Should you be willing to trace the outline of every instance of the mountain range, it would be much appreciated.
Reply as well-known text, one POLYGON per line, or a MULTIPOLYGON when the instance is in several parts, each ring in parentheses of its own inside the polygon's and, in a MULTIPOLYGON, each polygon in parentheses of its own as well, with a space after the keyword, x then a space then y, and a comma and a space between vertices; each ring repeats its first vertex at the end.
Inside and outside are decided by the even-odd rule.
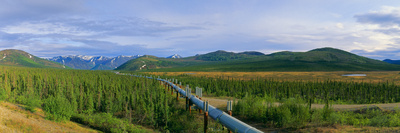
POLYGON ((138 71, 389 71, 400 70, 400 65, 395 65, 361 56, 343 50, 332 48, 319 48, 305 52, 294 52, 286 51, 278 52, 266 55, 262 53, 253 51, 248 52, 236 53, 224 51, 221 50, 201 55, 199 55, 183 58, 176 59, 160 58, 153 56, 145 56, 131 60, 123 64, 115 70, 138 71))
POLYGON ((67 56, 59 56, 47 59, 51 61, 57 62, 66 66, 68 66, 75 69, 96 70, 112 70, 116 68, 122 64, 132 59, 137 59, 135 58, 141 57, 141 55, 129 56, 119 56, 111 58, 110 57, 100 56, 94 56, 74 55, 71 55, 67 56))
POLYGON ((40 58, 20 50, 12 50, 12 49, 0 51, 0 65, 13 66, 33 67, 40 68, 66 68, 98 70, 111 70, 113 69, 125 71, 399 71, 400 69, 400 61, 387 59, 383 61, 376 60, 357 55, 343 50, 332 48, 320 48, 304 52, 294 52, 286 51, 278 52, 266 55, 262 53, 254 51, 248 51, 239 53, 229 52, 221 50, 205 54, 182 58, 182 57, 176 54, 170 56, 166 58, 161 58, 149 55, 142 56, 138 55, 134 56, 118 56, 113 58, 101 56, 85 56, 81 55, 71 56, 59 56, 51 58, 47 60, 40 58))
POLYGON ((395 64, 400 65, 400 60, 396 60, 386 59, 382 61, 392 64, 395 64))
POLYGON ((172 55, 165 58, 172 58, 176 59, 179 58, 183 58, 179 55, 177 54, 173 54, 175 55, 172 55))

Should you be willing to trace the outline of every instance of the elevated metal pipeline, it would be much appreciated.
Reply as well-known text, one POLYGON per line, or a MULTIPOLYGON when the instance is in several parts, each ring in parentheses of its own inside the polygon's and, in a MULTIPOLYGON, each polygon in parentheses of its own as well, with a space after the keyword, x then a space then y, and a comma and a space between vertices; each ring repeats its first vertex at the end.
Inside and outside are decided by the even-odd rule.
MULTIPOLYGON (((220 122, 223 125, 229 129, 234 132, 243 133, 261 133, 263 132, 259 130, 235 118, 224 112, 210 105, 209 106, 209 116, 213 119, 220 122)), ((199 99, 193 95, 189 95, 189 98, 192 103, 202 110, 204 109, 204 105, 202 104, 205 102, 199 99)), ((168 83, 171 86, 179 93, 185 96, 186 96, 186 92, 178 86, 164 79, 157 78, 157 80, 168 83)), ((150 79, 154 79, 156 78, 150 77, 145 77, 150 79)), ((144 76, 139 76, 142 77, 144 76)))
MULTIPOLYGON (((219 122, 230 130, 234 132, 243 133, 263 133, 263 132, 239 120, 220 110, 210 105, 209 106, 209 116, 213 119, 219 122)), ((151 79, 155 79, 164 82, 168 83, 171 86, 179 93, 182 95, 186 96, 186 92, 182 89, 171 82, 168 81, 164 79, 150 77, 144 76, 127 74, 123 74, 116 72, 116 74, 127 75, 138 77, 142 77, 151 79)), ((202 110, 204 110, 204 106, 203 104, 204 102, 193 95, 189 95, 189 98, 192 103, 202 110)))

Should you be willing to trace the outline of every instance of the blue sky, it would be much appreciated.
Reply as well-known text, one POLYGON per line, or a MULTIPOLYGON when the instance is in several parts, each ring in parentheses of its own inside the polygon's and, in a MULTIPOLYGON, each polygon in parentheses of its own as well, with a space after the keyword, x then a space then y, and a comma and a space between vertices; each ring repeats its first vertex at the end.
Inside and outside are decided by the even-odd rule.
POLYGON ((183 56, 191 56, 197 54, 202 54, 218 50, 223 50, 236 52, 249 51, 259 51, 267 54, 279 51, 306 51, 317 48, 326 47, 334 47, 375 59, 400 59, 400 1, 396 0, 291 0, 111 0, 0 0, 0 49, 18 49, 26 51, 40 57, 50 57, 62 55, 100 55, 109 56, 146 54, 164 57, 174 54, 179 54, 183 56))

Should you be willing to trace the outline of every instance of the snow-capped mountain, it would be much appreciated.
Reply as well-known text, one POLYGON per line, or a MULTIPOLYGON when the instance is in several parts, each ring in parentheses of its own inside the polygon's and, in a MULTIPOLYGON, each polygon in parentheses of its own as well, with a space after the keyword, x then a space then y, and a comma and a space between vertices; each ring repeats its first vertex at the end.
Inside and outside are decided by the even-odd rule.
POLYGON ((123 56, 123 55, 111 58, 110 57, 100 56, 95 56, 75 55, 70 55, 66 56, 59 56, 47 59, 51 61, 57 62, 75 69, 97 70, 112 70, 116 68, 126 62, 132 59, 137 59, 135 58, 141 57, 141 55, 129 56, 123 56))
POLYGON ((183 58, 180 56, 181 55, 176 54, 172 55, 165 58, 183 58))

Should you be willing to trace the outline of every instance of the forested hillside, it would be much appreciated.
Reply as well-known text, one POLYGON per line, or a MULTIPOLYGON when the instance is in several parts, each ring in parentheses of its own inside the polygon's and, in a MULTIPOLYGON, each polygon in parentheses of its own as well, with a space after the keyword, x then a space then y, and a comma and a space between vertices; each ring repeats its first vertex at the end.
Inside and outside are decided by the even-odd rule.
POLYGON ((132 132, 143 132, 140 125, 163 131, 176 131, 189 130, 194 127, 188 126, 184 127, 180 126, 187 119, 177 118, 181 113, 179 108, 174 104, 176 101, 170 94, 166 92, 159 82, 155 80, 118 75, 114 73, 107 71, 68 70, 13 67, 0 66, 0 89, 0 100, 26 105, 28 109, 34 112, 36 107, 42 108, 46 113, 46 118, 52 120, 59 121, 70 120, 78 122, 99 130, 107 132, 121 132, 125 131, 132 132))

